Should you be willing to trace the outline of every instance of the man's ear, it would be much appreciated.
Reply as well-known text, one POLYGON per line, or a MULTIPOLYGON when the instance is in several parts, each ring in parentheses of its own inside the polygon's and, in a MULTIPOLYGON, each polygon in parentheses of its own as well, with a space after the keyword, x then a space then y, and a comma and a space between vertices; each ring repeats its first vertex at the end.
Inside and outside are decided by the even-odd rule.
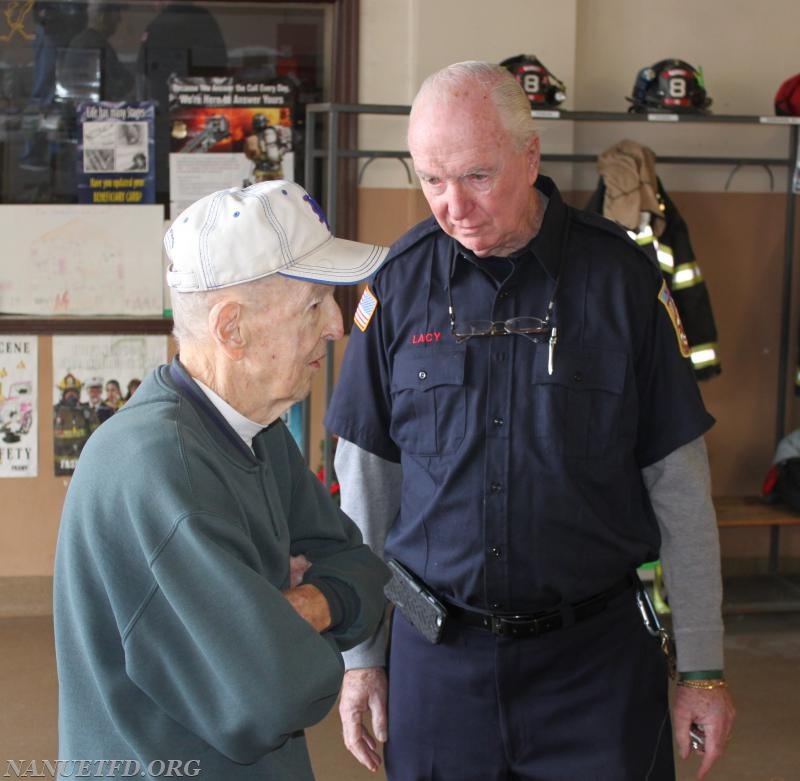
POLYGON ((217 344, 232 360, 237 360, 242 356, 246 342, 242 325, 243 310, 241 304, 234 300, 229 299, 216 303, 209 312, 209 331, 217 344))
POLYGON ((528 174, 529 182, 532 186, 538 177, 540 162, 540 144, 538 135, 534 135, 530 140, 528 144, 527 150, 528 174))

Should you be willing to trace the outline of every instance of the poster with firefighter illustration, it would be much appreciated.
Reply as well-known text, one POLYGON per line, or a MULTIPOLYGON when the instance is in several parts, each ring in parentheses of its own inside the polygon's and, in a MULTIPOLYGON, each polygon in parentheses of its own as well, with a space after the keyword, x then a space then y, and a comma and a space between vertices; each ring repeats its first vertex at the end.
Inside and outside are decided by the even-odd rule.
POLYGON ((170 217, 174 218, 191 203, 213 191, 234 186, 247 186, 261 181, 279 179, 294 180, 294 143, 293 138, 294 86, 288 81, 252 82, 233 77, 173 77, 169 79, 170 155, 170 217))
POLYGON ((0 477, 36 477, 38 460, 37 449, 37 438, 38 434, 37 415, 38 338, 34 336, 10 335, 0 337, 0 477))
POLYGON ((130 400, 146 374, 167 360, 167 338, 162 336, 127 335, 123 336, 89 336, 85 337, 53 336, 53 442, 54 472, 55 476, 72 475, 83 447, 91 434, 130 400))

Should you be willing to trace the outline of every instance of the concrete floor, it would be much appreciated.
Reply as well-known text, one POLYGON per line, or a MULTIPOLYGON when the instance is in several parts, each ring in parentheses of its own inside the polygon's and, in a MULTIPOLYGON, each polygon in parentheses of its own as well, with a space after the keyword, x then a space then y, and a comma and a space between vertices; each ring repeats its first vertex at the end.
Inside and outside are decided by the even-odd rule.
MULTIPOLYGON (((800 781, 800 613, 786 613, 727 615, 726 670, 739 715, 735 735, 724 758, 707 777, 708 781, 800 781)), ((57 681, 54 667, 52 626, 50 617, 0 618, 0 779, 8 770, 8 759, 55 759, 57 748, 57 681)), ((362 779, 385 780, 382 772, 373 775, 358 765, 342 747, 337 713, 332 712, 321 724, 310 730, 308 735, 317 781, 358 781, 362 779)), ((678 781, 688 781, 695 777, 697 761, 679 762, 678 781)))

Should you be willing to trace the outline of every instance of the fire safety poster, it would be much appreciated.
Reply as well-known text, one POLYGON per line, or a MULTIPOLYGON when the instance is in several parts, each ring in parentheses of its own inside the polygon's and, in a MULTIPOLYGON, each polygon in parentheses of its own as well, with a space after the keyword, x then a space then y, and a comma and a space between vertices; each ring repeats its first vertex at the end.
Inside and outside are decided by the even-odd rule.
POLYGON ((169 80, 170 122, 170 216, 173 220, 186 206, 211 192, 233 186, 243 187, 261 181, 279 179, 294 180, 294 146, 293 131, 294 87, 289 81, 251 82, 232 77, 173 77, 169 80))
POLYGON ((53 443, 54 475, 59 476, 72 475, 87 439, 96 429, 129 401, 146 375, 153 369, 167 360, 167 338, 163 336, 133 335, 99 336, 55 336, 53 338, 53 443))
POLYGON ((38 340, 36 336, 10 335, 0 337, 0 478, 37 477, 37 450, 38 426, 37 410, 38 340))

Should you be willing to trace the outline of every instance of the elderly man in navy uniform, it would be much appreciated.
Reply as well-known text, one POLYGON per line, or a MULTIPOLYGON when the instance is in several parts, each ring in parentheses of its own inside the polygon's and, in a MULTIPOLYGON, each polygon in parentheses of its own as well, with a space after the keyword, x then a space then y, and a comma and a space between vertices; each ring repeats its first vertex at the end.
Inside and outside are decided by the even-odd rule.
POLYGON ((407 141, 432 216, 399 239, 362 297, 325 425, 339 436, 335 463, 345 509, 358 523, 373 548, 404 566, 448 611, 443 630, 434 644, 417 629, 418 617, 406 605, 393 611, 388 663, 381 635, 349 654, 340 708, 346 746, 370 770, 381 762, 377 741, 386 741, 385 760, 390 781, 485 781, 507 779, 622 781, 674 779, 672 724, 680 757, 706 748, 698 773, 704 775, 722 753, 735 719, 723 672, 719 552, 704 434, 713 423, 698 393, 681 327, 659 270, 615 224, 566 206, 553 182, 539 174, 539 143, 525 94, 505 68, 472 61, 451 66, 426 79, 412 106, 407 141), (680 678, 669 719, 667 662, 636 576, 638 566, 659 556, 665 565, 672 601, 680 678))

